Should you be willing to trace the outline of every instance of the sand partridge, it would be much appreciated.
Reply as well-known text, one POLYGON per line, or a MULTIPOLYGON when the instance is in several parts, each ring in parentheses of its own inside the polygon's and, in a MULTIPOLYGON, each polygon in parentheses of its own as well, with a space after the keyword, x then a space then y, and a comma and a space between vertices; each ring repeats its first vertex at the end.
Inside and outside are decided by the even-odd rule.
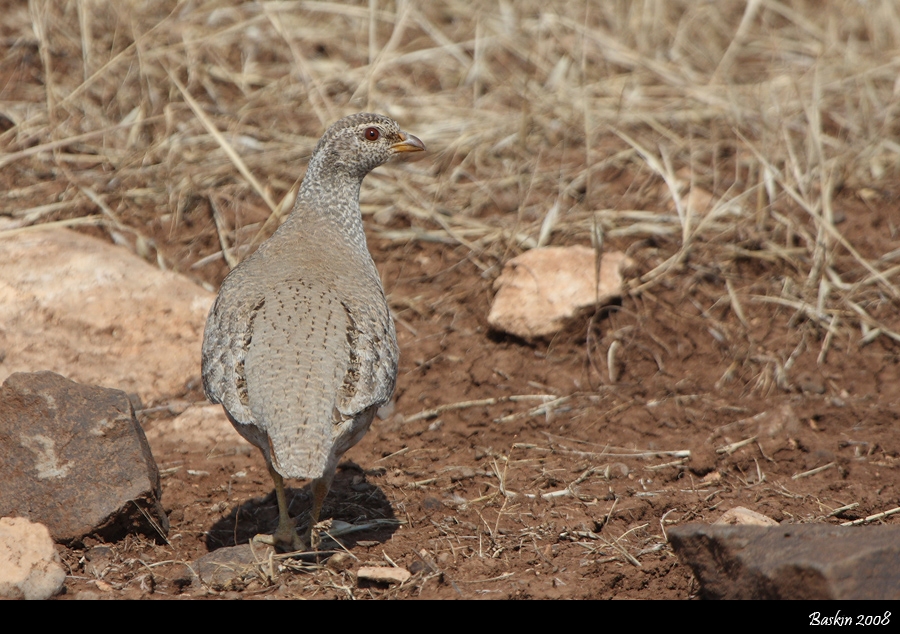
POLYGON ((392 397, 397 373, 398 353, 394 327, 381 282, 366 243, 359 203, 360 185, 368 172, 400 153, 422 151, 426 148, 418 138, 401 130, 392 119, 378 114, 362 113, 340 119, 327 130, 314 149, 292 213, 268 240, 226 277, 208 317, 202 349, 202 376, 206 396, 221 405, 239 433, 262 451, 275 486, 280 519, 273 541, 284 551, 319 547, 316 524, 341 456, 365 435, 378 408, 392 397), (312 478, 309 528, 301 539, 288 512, 283 478, 312 478))

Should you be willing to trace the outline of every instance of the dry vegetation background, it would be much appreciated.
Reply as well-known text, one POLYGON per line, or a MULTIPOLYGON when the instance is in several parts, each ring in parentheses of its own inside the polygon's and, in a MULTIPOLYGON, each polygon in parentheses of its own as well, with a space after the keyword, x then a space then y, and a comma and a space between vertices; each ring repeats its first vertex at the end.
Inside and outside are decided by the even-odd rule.
MULTIPOLYGON (((392 116, 429 146, 422 160, 377 171, 367 179, 361 199, 372 246, 398 319, 404 358, 396 403, 401 418, 370 434, 360 449, 377 457, 429 442, 470 454, 476 476, 413 488, 406 501, 408 550, 431 562, 403 589, 316 589, 324 595, 457 596, 688 596, 697 589, 664 543, 665 522, 716 519, 722 500, 760 502, 780 521, 852 521, 897 507, 900 271, 900 136, 900 9, 894 1, 589 1, 428 2, 4 1, 0 3, 0 219, 7 234, 62 224, 101 235, 215 290, 226 272, 272 231, 291 204, 313 145, 328 124, 351 112, 372 109, 392 116), (638 264, 620 308, 588 316, 551 342, 519 342, 486 332, 491 283, 507 259, 535 246, 571 244, 626 250, 638 264), (827 447, 823 458, 701 452, 714 429, 789 401, 827 447), (416 509, 450 496, 459 515, 415 524, 416 509), (619 481, 609 474, 610 445, 628 445, 631 457, 619 481), (540 494, 515 527, 500 529, 522 498, 515 490, 540 494), (462 401, 494 398, 495 402, 443 411, 415 420, 416 412, 462 401), (712 472, 722 478, 689 500, 673 497, 712 472), (545 409, 499 397, 547 393, 554 398, 545 409), (646 450, 693 450, 693 459, 641 453, 646 450), (792 479, 797 473, 832 463, 824 476, 792 479), (500 415, 520 427, 486 430, 500 415), (468 568, 488 550, 493 568, 468 568), (457 536, 450 559, 438 542, 457 536), (469 354, 489 371, 460 365, 469 354), (660 489, 670 487, 671 497, 635 494, 660 489)), ((454 462, 441 455, 416 472, 409 462, 383 465, 401 480, 426 480, 454 462)), ((266 488, 264 471, 243 496, 260 495, 266 488)), ((367 471, 372 483, 387 491, 393 483, 367 471)), ((308 580, 278 586, 300 594, 308 580)), ((367 470, 368 457, 348 455, 367 470)), ((130 587, 126 565, 119 585, 130 587)))

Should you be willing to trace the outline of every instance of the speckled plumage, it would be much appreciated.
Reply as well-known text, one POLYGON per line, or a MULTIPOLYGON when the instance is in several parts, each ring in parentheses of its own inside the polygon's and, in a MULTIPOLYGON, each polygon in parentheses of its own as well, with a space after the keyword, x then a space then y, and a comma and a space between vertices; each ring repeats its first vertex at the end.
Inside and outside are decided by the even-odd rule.
POLYGON ((208 317, 202 351, 202 373, 205 392, 212 402, 221 403, 238 432, 263 452, 276 485, 281 519, 276 537, 283 547, 288 540, 282 477, 314 479, 311 532, 341 455, 364 436, 378 407, 390 400, 397 375, 398 351, 394 327, 377 270, 367 249, 359 205, 359 191, 364 175, 399 152, 425 150, 420 140, 401 131, 395 122, 381 115, 363 113, 343 118, 328 129, 315 147, 293 211, 272 237, 227 276, 208 317), (366 139, 372 128, 378 131, 378 140, 366 139))

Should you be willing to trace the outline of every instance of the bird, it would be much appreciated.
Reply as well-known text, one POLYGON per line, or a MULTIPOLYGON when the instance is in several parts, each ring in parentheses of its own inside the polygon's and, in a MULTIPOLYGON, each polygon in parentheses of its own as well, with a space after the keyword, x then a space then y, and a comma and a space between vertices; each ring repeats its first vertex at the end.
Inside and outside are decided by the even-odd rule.
POLYGON ((394 324, 379 275, 367 246, 359 203, 360 187, 367 173, 398 155, 426 150, 424 143, 384 114, 360 113, 342 118, 330 126, 316 144, 291 213, 268 240, 227 275, 210 310, 202 343, 202 380, 207 399, 222 406, 235 429, 262 452, 274 485, 279 513, 278 527, 270 540, 280 551, 318 550, 320 539, 315 528, 341 456, 364 437, 378 408, 391 399, 396 382, 399 354, 394 324), (284 478, 310 479, 312 496, 308 530, 301 536, 288 512, 284 478))

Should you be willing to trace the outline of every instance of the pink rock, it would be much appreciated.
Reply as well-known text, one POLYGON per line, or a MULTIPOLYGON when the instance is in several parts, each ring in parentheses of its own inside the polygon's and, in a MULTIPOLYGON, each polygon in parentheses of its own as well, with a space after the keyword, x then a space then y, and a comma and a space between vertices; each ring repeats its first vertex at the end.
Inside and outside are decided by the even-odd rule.
POLYGON ((0 517, 0 598, 11 599, 29 599, 42 600, 57 595, 62 589, 66 575, 48 529, 41 524, 32 522, 22 517, 0 517))
POLYGON ((185 383, 199 376, 200 344, 207 314, 214 296, 182 276, 151 265, 125 249, 71 230, 49 229, 0 238, 0 352, 0 382, 14 372, 53 371, 82 383, 100 385, 138 393, 146 403, 183 391, 185 383))
POLYGON ((529 250, 508 262, 494 284, 497 291, 488 319, 493 328, 524 338, 540 337, 550 335, 562 329, 566 321, 574 316, 583 308, 608 303, 622 294, 622 269, 630 262, 623 252, 603 253, 598 281, 596 271, 596 254, 593 249, 582 246, 548 247, 529 250))
POLYGON ((372 566, 366 566, 360 568, 357 573, 358 579, 371 581, 379 583, 403 583, 411 577, 411 573, 407 570, 403 568, 372 566))

